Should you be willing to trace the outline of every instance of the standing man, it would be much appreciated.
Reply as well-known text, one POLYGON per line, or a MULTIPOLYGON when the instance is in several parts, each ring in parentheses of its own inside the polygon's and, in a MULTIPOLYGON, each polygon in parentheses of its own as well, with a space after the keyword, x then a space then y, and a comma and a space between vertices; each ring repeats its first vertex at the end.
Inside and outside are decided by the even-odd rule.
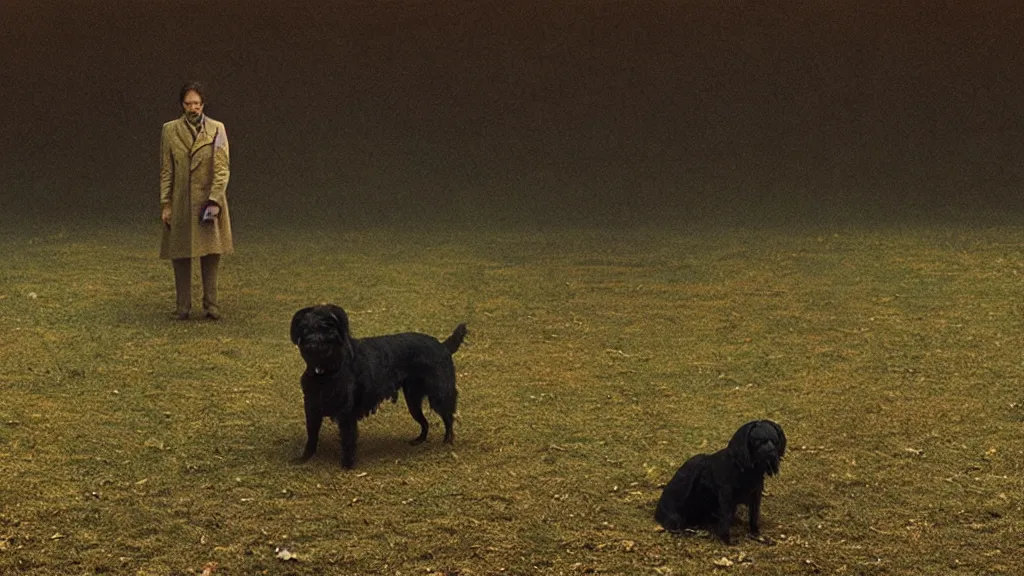
POLYGON ((182 87, 179 100, 183 110, 183 116, 163 125, 161 143, 160 200, 162 210, 161 217, 164 224, 160 257, 172 261, 175 279, 177 320, 188 320, 191 308, 191 266, 193 258, 199 258, 203 288, 203 310, 206 317, 215 320, 222 318, 217 302, 217 274, 221 254, 233 252, 233 245, 226 193, 229 176, 229 147, 224 125, 204 115, 203 86, 197 82, 190 82, 182 87))

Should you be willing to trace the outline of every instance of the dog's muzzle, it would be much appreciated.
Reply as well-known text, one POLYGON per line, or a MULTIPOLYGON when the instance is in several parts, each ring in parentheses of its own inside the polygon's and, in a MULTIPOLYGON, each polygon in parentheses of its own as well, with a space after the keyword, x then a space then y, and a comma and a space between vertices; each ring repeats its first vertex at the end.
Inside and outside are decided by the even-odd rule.
POLYGON ((755 460, 761 464, 769 475, 774 475, 778 474, 780 467, 780 459, 776 448, 771 441, 760 447, 755 455, 755 460))
POLYGON ((297 345, 304 355, 308 354, 316 356, 325 356, 330 354, 331 352, 339 343, 336 339, 329 336, 317 333, 311 333, 298 338, 297 345))
POLYGON ((300 353, 308 365, 316 375, 323 375, 326 371, 324 365, 328 364, 333 355, 336 346, 327 340, 316 338, 301 338, 298 343, 300 353))

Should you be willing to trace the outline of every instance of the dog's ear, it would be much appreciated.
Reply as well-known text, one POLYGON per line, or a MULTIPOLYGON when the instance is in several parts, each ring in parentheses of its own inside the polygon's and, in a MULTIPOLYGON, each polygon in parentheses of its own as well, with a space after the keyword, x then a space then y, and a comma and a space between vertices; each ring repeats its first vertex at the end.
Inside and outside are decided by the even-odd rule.
POLYGON ((753 468, 754 464, 749 445, 749 438, 751 430, 757 425, 756 421, 749 422, 740 427, 729 441, 727 449, 732 457, 734 458, 741 469, 753 468))
POLYGON ((349 323, 347 313, 339 306, 331 304, 326 304, 322 307, 333 317, 337 323, 339 331, 346 340, 350 338, 349 323))
POLYGON ((314 307, 306 307, 297 311, 293 316, 290 327, 290 336, 293 344, 298 345, 302 335, 300 329, 301 323, 303 319, 314 307))
POLYGON ((787 440, 786 442, 786 437, 781 426, 774 422, 775 421, 765 420, 764 422, 771 425, 775 430, 778 436, 779 440, 777 447, 777 452, 780 459, 784 456, 787 440))
POLYGON ((345 348, 349 358, 354 357, 354 353, 349 326, 349 322, 347 314, 341 307, 333 304, 322 305, 336 321, 338 328, 344 342, 345 348))

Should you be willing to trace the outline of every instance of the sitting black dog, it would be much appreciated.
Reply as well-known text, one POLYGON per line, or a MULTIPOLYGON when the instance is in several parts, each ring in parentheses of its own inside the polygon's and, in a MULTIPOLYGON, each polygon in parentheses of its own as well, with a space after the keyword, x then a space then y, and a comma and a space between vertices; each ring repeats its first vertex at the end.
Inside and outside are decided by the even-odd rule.
POLYGON ((776 475, 785 452, 786 438, 780 426, 769 420, 751 421, 739 428, 725 448, 712 454, 698 454, 687 460, 676 473, 664 490, 656 508, 655 519, 668 531, 678 531, 685 528, 714 525, 714 532, 724 543, 731 544, 730 529, 739 504, 745 504, 748 508, 750 534, 756 536, 759 532, 758 522, 765 475, 776 475))
POLYGON ((351 337, 347 313, 338 306, 326 304, 301 309, 294 314, 291 323, 291 339, 298 347, 307 367, 301 379, 304 400, 307 441, 299 462, 307 461, 316 451, 322 419, 328 416, 337 422, 341 441, 341 463, 346 469, 354 466, 359 420, 373 413, 385 399, 397 400, 399 390, 403 391, 410 414, 420 424, 420 435, 411 442, 418 445, 427 438, 429 424, 422 411, 423 398, 427 398, 432 409, 440 415, 445 427, 444 443, 453 442, 453 417, 456 410, 456 376, 452 356, 459 348, 467 333, 465 324, 460 324, 443 343, 426 334, 406 333, 360 339, 351 337))

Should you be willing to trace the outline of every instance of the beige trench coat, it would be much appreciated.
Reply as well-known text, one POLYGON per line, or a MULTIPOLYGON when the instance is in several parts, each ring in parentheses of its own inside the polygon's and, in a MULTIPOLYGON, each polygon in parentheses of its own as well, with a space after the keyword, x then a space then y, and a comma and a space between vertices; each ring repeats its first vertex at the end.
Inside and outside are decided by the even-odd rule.
POLYGON ((159 257, 165 259, 194 258, 210 254, 226 254, 234 251, 226 191, 229 178, 229 151, 227 135, 223 124, 204 115, 202 129, 194 139, 183 114, 179 119, 163 124, 161 141, 160 202, 162 207, 170 205, 172 210, 170 227, 164 226, 159 257), (214 223, 199 224, 200 208, 209 199, 220 206, 220 214, 214 223))

